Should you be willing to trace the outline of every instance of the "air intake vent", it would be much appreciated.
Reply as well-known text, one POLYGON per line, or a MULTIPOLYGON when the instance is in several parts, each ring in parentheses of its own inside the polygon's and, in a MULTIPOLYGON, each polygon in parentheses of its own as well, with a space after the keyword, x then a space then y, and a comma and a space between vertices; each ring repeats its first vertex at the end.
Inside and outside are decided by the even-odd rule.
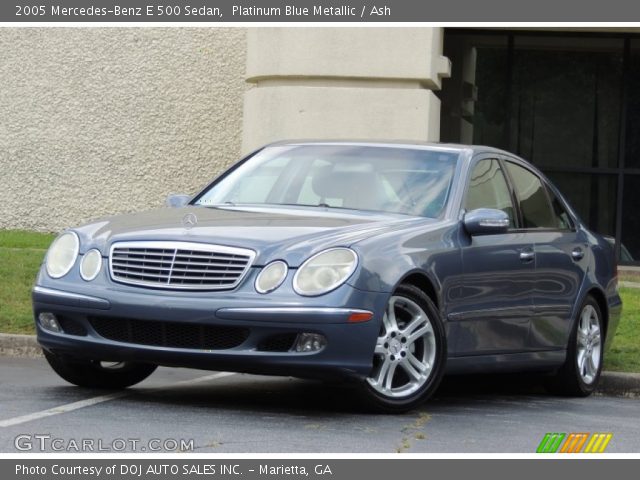
POLYGON ((233 327, 147 320, 127 319, 112 317, 90 317, 89 321, 94 330, 102 337, 119 342, 142 345, 204 350, 222 350, 236 347, 243 343, 249 336, 249 329, 240 327, 233 327))

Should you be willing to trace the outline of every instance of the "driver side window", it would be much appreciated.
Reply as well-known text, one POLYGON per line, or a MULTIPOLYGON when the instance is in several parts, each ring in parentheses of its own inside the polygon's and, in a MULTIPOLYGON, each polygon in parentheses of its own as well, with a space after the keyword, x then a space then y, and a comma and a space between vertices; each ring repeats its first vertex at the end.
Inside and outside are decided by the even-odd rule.
POLYGON ((515 223, 514 208, 508 185, 498 161, 494 159, 485 159, 478 162, 473 169, 470 178, 465 204, 466 211, 469 211, 480 208, 488 208, 502 210, 509 216, 509 228, 515 228, 515 223))

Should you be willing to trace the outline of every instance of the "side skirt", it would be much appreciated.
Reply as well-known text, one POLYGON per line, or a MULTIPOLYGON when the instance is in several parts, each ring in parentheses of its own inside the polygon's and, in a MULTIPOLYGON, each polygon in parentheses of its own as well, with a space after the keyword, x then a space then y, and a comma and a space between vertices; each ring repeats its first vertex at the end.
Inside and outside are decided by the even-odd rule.
POLYGON ((563 365, 566 357, 566 350, 554 350, 550 351, 545 351, 503 354, 480 355, 457 357, 449 357, 447 361, 446 374, 492 373, 498 373, 530 371, 548 371, 556 369, 563 365))

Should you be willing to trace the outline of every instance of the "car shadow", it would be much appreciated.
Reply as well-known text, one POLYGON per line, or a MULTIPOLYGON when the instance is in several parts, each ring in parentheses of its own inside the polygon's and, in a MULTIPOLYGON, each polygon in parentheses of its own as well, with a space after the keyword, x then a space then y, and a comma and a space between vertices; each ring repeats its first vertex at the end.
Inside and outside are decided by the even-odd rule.
MULTIPOLYGON (((198 384, 147 388, 132 388, 126 398, 130 402, 170 407, 178 406, 193 409, 209 409, 269 413, 319 417, 340 414, 367 414, 356 388, 348 383, 331 383, 286 377, 260 377, 249 375, 230 376, 224 381, 198 384)), ((436 413, 442 407, 471 405, 476 406, 480 403, 487 403, 508 398, 513 401, 528 402, 532 396, 552 397, 543 387, 543 378, 535 375, 501 375, 452 376, 445 378, 431 399, 418 409, 436 413)))

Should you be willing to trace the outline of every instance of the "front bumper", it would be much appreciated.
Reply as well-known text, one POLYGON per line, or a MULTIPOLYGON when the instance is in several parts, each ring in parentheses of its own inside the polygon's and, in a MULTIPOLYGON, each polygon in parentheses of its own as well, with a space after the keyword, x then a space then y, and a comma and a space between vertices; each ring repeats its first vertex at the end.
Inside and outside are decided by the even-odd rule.
POLYGON ((35 287, 32 294, 38 341, 42 347, 57 354, 108 361, 135 361, 167 366, 317 378, 364 377, 370 372, 374 347, 388 294, 361 291, 345 284, 335 291, 318 298, 297 297, 284 290, 281 294, 260 295, 248 289, 231 292, 200 292, 190 293, 152 290, 143 288, 107 285, 89 290, 87 284, 54 285, 46 282, 35 287), (326 337, 326 346, 318 352, 297 352, 292 347, 300 333, 317 333, 326 337), (60 319, 65 333, 55 333, 42 327, 36 319, 41 312, 50 312, 60 319), (348 322, 351 313, 373 312, 371 320, 360 322, 348 322))

